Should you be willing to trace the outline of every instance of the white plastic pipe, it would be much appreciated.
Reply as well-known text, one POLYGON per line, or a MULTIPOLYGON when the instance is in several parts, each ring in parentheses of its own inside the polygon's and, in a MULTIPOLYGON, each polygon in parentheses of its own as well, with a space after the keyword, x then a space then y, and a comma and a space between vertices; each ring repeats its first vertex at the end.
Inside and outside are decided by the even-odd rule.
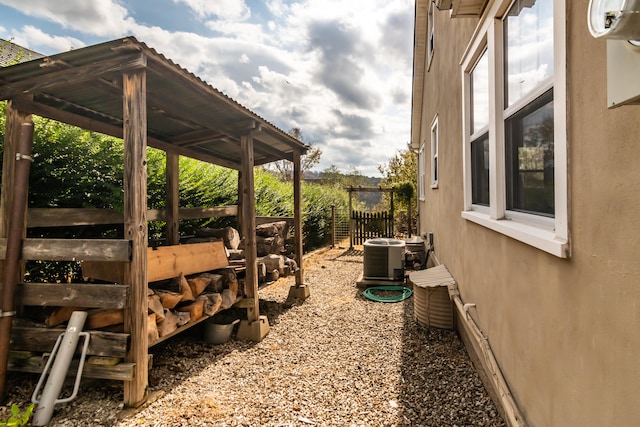
POLYGON ((73 393, 68 399, 57 399, 60 393, 79 340, 80 335, 87 317, 87 312, 83 311, 74 311, 72 314, 65 332, 59 338, 54 347, 49 360, 37 385, 32 397, 32 401, 38 405, 35 411, 32 423, 33 426, 46 426, 49 422, 52 416, 55 404, 67 402, 76 397, 83 366, 84 356, 89 341, 88 334, 85 333, 85 339, 83 355, 79 366, 73 393), (53 360, 53 366, 49 375, 41 397, 37 401, 37 395, 49 369, 53 360))

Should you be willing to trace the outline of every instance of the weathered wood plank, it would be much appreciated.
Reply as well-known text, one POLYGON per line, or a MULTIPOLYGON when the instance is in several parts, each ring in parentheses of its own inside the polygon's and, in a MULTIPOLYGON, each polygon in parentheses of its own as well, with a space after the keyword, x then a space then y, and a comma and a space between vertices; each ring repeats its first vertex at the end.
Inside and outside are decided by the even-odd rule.
POLYGON ((135 53, 131 55, 100 61, 92 62, 86 65, 55 71, 42 76, 22 80, 16 83, 11 83, 3 85, 0 89, 0 99, 5 100, 24 93, 36 93, 57 87, 70 84, 77 84, 84 81, 97 79, 103 75, 119 71, 142 67, 146 66, 146 55, 139 53, 135 53))
MULTIPOLYGON (((66 330, 62 328, 46 328, 36 327, 14 326, 11 333, 11 350, 18 350, 46 352, 51 351, 59 335, 66 330)), ((115 357, 124 357, 128 348, 129 334, 116 333, 97 331, 89 331, 91 336, 87 353, 90 355, 115 357)))
POLYGON ((223 268, 228 266, 228 262, 223 242, 218 241, 174 246, 161 246, 155 249, 151 249, 148 254, 148 269, 149 273, 148 280, 150 282, 176 277, 181 273, 187 275, 223 268))
MULTIPOLYGON (((135 373, 135 364, 123 362, 112 366, 96 365, 84 364, 82 374, 83 377, 99 379, 118 380, 125 381, 134 379, 135 373)), ((16 372, 36 373, 39 374, 43 372, 47 360, 43 357, 34 356, 28 359, 13 359, 9 361, 8 370, 16 372)), ((78 368, 78 360, 72 360, 69 368, 67 372, 67 376, 75 376, 78 368)))
POLYGON ((259 320, 258 289, 257 248, 255 230, 256 226, 255 217, 254 165, 254 157, 252 136, 250 134, 241 136, 242 162, 242 168, 241 172, 242 182, 242 233, 245 243, 246 274, 245 279, 245 292, 247 297, 254 298, 254 302, 253 306, 247 309, 247 321, 252 322, 259 320))
MULTIPOLYGON (((48 227, 80 226, 95 225, 124 224, 124 219, 122 213, 112 209, 61 208, 29 208, 27 215, 27 228, 48 227)), ((236 205, 212 207, 178 208, 178 219, 192 219, 229 217, 237 215, 238 209, 236 205)), ((162 209, 149 209, 147 212, 147 221, 163 221, 167 220, 166 210, 162 209)))
POLYGON ((294 154, 294 226, 293 224, 295 243, 295 260, 299 268, 295 273, 296 285, 299 286, 304 284, 303 244, 302 221, 302 201, 301 182, 302 178, 301 159, 301 153, 296 150, 294 154))
MULTIPOLYGON (((115 239, 23 239, 22 260, 76 261, 89 260, 114 261, 128 261, 130 258, 130 245, 128 241, 115 239)), ((5 259, 6 249, 6 239, 0 237, 0 259, 5 259)))
POLYGON ((165 211, 166 221, 166 235, 168 245, 176 245, 180 243, 179 226, 179 155, 172 153, 166 153, 166 170, 165 174, 166 178, 165 191, 165 206, 167 207, 165 211))
MULTIPOLYGON (((147 248, 148 270, 147 281, 151 282, 179 277, 180 273, 187 275, 223 268, 229 266, 223 242, 205 242, 184 245, 160 246, 155 249, 147 248)), ((82 265, 83 275, 88 278, 116 283, 125 284, 124 277, 124 263, 117 262, 85 261, 82 265)))
POLYGON ((131 262, 124 264, 124 282, 130 286, 130 296, 124 314, 124 323, 125 331, 131 334, 131 345, 125 358, 126 362, 135 363, 135 379, 124 382, 124 400, 127 407, 138 407, 144 400, 148 384, 148 321, 147 272, 148 258, 147 247, 148 243, 147 208, 147 171, 146 167, 147 127, 146 70, 135 70, 123 74, 123 106, 124 174, 124 236, 132 242, 131 262))
POLYGON ((62 284, 40 283, 18 283, 16 297, 17 304, 22 305, 45 306, 60 306, 75 307, 121 309, 125 307, 126 302, 128 295, 128 286, 111 284, 62 284))
POLYGON ((123 218, 122 213, 112 209, 63 208, 29 208, 27 215, 27 228, 46 227, 78 226, 93 225, 116 224, 123 224, 123 218))

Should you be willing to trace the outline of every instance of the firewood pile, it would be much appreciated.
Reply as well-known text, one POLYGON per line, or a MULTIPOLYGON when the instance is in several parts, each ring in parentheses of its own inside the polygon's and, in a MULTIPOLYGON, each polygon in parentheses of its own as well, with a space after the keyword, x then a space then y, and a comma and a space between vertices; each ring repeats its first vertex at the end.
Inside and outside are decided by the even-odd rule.
MULTIPOLYGON (((277 221, 256 226, 256 239, 259 283, 271 283, 282 277, 287 277, 299 269, 296 262, 287 255, 291 255, 290 247, 292 247, 289 226, 286 221, 277 221)), ((201 228, 195 231, 195 237, 188 242, 200 242, 222 240, 226 247, 230 265, 235 266, 239 272, 245 267, 245 256, 244 239, 240 239, 238 231, 232 227, 223 228, 201 228)))
POLYGON ((218 311, 230 308, 236 301, 239 294, 239 282, 234 268, 230 267, 211 272, 198 274, 188 278, 181 274, 177 278, 163 282, 150 283, 148 291, 148 336, 150 345, 173 332, 181 326, 198 320, 205 316, 214 316, 218 311))

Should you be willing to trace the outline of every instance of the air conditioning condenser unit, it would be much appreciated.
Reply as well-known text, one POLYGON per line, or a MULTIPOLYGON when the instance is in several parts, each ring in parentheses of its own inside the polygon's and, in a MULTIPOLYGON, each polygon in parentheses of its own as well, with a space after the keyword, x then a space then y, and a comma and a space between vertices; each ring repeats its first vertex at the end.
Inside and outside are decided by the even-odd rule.
POLYGON ((363 277, 364 279, 400 281, 404 281, 405 247, 405 242, 400 240, 389 238, 376 238, 365 241, 364 246, 364 272, 363 277))

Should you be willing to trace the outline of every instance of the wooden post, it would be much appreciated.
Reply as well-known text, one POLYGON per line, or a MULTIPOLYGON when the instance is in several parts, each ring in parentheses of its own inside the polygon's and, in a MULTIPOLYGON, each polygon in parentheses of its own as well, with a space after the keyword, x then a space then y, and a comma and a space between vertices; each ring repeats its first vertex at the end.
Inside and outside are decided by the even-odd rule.
POLYGON ((246 265, 245 288, 245 294, 252 302, 250 306, 247 310, 247 317, 249 322, 259 321, 258 277, 257 258, 255 207, 254 174, 254 162, 253 139, 250 134, 241 136, 241 144, 242 160, 241 164, 242 190, 241 196, 242 214, 242 232, 245 244, 245 261, 246 265))
POLYGON ((238 171, 238 182, 237 189, 238 187, 237 194, 238 194, 237 199, 237 216, 238 230, 240 235, 240 239, 244 238, 243 204, 243 199, 242 195, 244 194, 243 176, 242 169, 238 171))
POLYGON ((179 154, 166 152, 166 233, 167 245, 176 245, 180 243, 179 232, 179 154))
POLYGON ((296 286, 300 286, 304 284, 303 242, 302 204, 301 189, 302 182, 301 159, 301 153, 296 150, 293 157, 294 163, 293 179, 294 191, 294 209, 295 251, 295 259, 299 269, 296 273, 296 286))
MULTIPOLYGON (((22 124, 27 123, 32 125, 31 115, 15 110, 10 101, 6 108, 5 138, 4 145, 2 179, 2 187, 0 197, 0 238, 8 238, 11 212, 19 207, 13 206, 14 200, 14 189, 16 181, 15 173, 16 167, 16 155, 20 144, 22 124)), ((9 311, 0 318, 0 400, 4 400, 6 389, 6 378, 10 341, 11 328, 15 309, 13 300, 15 296, 12 288, 19 276, 19 269, 15 264, 18 260, 14 259, 9 261, 14 263, 14 266, 5 266, 6 258, 0 261, 0 277, 7 280, 0 280, 0 293, 3 297, 0 308, 9 311), (10 274, 12 280, 8 280, 6 276, 10 274)), ((26 230, 26 193, 22 201, 16 200, 16 203, 24 203, 23 214, 25 220, 18 226, 22 228, 23 237, 26 230)), ((31 140, 29 144, 29 153, 21 153, 31 155, 31 140)), ((25 162, 30 160, 20 160, 25 162)))
POLYGON ((146 71, 142 69, 123 74, 123 113, 124 123, 123 128, 124 150, 124 224, 125 238, 131 241, 131 263, 125 263, 124 283, 130 287, 128 303, 125 310, 124 323, 125 331, 130 334, 130 347, 125 361, 135 363, 135 378, 124 382, 124 404, 129 407, 137 407, 145 401, 148 382, 148 355, 147 312, 148 308, 147 289, 147 264, 148 230, 146 217, 147 209, 147 180, 146 159, 147 137, 146 84, 146 71))
POLYGON ((353 219, 352 200, 352 188, 348 188, 349 196, 349 221, 348 226, 350 238, 350 249, 353 249, 354 241, 353 219))

